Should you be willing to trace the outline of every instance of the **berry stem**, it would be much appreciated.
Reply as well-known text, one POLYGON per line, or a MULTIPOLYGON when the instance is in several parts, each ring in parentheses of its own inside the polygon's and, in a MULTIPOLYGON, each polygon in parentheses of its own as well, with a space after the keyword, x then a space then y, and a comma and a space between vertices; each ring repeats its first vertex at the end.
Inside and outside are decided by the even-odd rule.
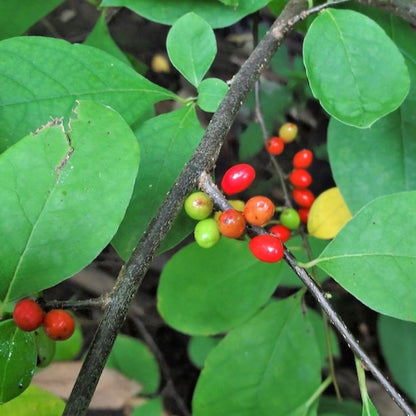
POLYGON ((62 416, 85 416, 97 384, 118 333, 127 315, 129 307, 145 276, 158 249, 171 227, 173 221, 181 210, 186 197, 195 188, 202 172, 211 171, 214 167, 224 140, 236 116, 252 87, 286 36, 298 21, 302 19, 306 8, 306 2, 302 0, 290 0, 265 36, 235 76, 225 97, 214 114, 197 149, 187 163, 147 228, 131 256, 120 272, 109 302, 103 313, 103 317, 98 327, 62 416))
POLYGON ((42 300, 41 304, 46 310, 55 309, 62 309, 77 310, 82 309, 97 308, 104 309, 107 305, 110 300, 110 296, 108 294, 104 294, 98 297, 80 300, 68 300, 64 301, 58 300, 52 300, 44 302, 42 300))
MULTIPOLYGON (((325 294, 318 285, 312 276, 303 268, 299 266, 296 259, 284 245, 284 259, 289 266, 301 280, 319 304, 331 323, 344 339, 348 346, 369 370, 390 396, 403 411, 409 416, 416 416, 416 415, 394 387, 385 377, 355 339, 345 324, 340 318, 329 302, 325 294)), ((215 201, 223 206, 228 204, 224 196, 213 183, 211 177, 205 173, 200 176, 200 185, 204 187, 203 190, 215 201)), ((267 234, 267 231, 260 227, 254 227, 252 226, 247 229, 251 235, 267 234)))
POLYGON ((344 322, 341 320, 328 301, 325 295, 317 285, 312 277, 308 274, 306 270, 298 266, 295 257, 285 247, 285 252, 284 259, 291 268, 306 286, 328 316, 329 320, 341 335, 344 339, 348 346, 361 361, 364 365, 373 375, 399 407, 409 416, 416 416, 416 415, 393 386, 385 377, 360 346, 346 326, 344 322))

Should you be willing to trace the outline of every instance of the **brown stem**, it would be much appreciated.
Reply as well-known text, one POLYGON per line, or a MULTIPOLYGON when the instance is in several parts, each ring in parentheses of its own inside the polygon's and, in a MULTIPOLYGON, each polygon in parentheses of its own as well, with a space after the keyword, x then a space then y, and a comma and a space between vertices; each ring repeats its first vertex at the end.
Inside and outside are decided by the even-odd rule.
MULTIPOLYGON (((416 416, 416 415, 399 393, 380 371, 361 347, 344 323, 332 307, 327 298, 313 278, 306 270, 297 265, 295 257, 289 251, 285 246, 284 259, 289 266, 301 280, 319 304, 331 323, 344 339, 348 346, 383 387, 397 405, 409 416, 416 416)), ((205 192, 218 203, 226 203, 225 197, 211 182, 211 178, 204 172, 201 176, 200 185, 205 192)), ((267 231, 260 227, 249 227, 248 230, 252 236, 267 233, 267 231)))
POLYGON ((378 8, 387 12, 392 13, 402 18, 412 24, 416 26, 416 0, 355 0, 359 3, 367 5, 378 8))
POLYGON ((200 144, 171 189, 163 203, 146 230, 129 260, 121 270, 107 307, 89 349, 62 416, 85 416, 91 399, 115 340, 118 332, 126 317, 130 303, 140 286, 159 246, 169 230, 174 219, 179 212, 185 198, 197 183, 201 173, 213 169, 223 142, 236 115, 254 84, 287 34, 299 19, 300 13, 306 9, 307 3, 303 0, 290 0, 267 34, 259 44, 236 75, 226 96, 211 120, 200 144))

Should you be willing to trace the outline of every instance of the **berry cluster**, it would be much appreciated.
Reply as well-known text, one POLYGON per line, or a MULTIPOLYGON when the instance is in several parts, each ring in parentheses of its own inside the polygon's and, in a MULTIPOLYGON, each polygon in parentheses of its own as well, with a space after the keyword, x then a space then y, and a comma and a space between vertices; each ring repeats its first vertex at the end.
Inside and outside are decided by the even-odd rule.
MULTIPOLYGON (((284 252, 283 243, 289 240, 293 231, 297 230, 302 222, 306 223, 309 209, 312 204, 314 197, 308 188, 312 181, 312 177, 306 169, 311 165, 313 158, 312 152, 308 150, 303 150, 295 154, 293 161, 293 170, 288 178, 293 187, 292 194, 295 203, 299 206, 298 210, 291 208, 276 208, 275 204, 267 196, 253 196, 246 202, 238 200, 228 200, 232 208, 213 214, 213 203, 211 199, 206 193, 199 191, 193 193, 186 198, 184 206, 186 213, 192 218, 198 221, 194 230, 195 241, 203 248, 209 248, 215 245, 222 236, 229 238, 242 238, 246 230, 246 225, 264 227, 271 225, 269 233, 257 235, 249 240, 249 248, 255 257, 265 262, 276 262, 282 259, 284 252), (279 218, 275 219, 276 212, 280 212, 279 218)), ((244 191, 252 184, 256 175, 255 169, 250 164, 242 163, 233 166, 226 171, 221 182, 221 188, 225 195, 229 197, 244 191)), ((292 123, 286 123, 279 129, 279 137, 272 137, 266 142, 265 147, 270 154, 277 155, 282 153, 286 144, 294 140, 297 135, 297 126, 292 123)))
POLYGON ((42 326, 47 336, 51 339, 56 341, 61 340, 65 340, 71 337, 75 329, 75 321, 71 314, 61 309, 53 309, 45 313, 39 304, 35 301, 31 299, 23 299, 16 303, 13 313, 13 318, 17 327, 24 331, 33 331, 42 326))
MULTIPOLYGON (((298 213, 302 222, 307 223, 310 208, 315 198, 314 194, 308 189, 312 182, 312 176, 307 170, 313 162, 313 153, 308 149, 303 149, 295 154, 293 158, 293 169, 289 176, 289 182, 293 185, 292 194, 293 201, 299 206, 298 213)), ((297 136, 298 129, 295 123, 285 123, 279 128, 279 137, 272 137, 266 141, 265 148, 268 153, 274 156, 283 153, 286 144, 292 142, 297 136)))

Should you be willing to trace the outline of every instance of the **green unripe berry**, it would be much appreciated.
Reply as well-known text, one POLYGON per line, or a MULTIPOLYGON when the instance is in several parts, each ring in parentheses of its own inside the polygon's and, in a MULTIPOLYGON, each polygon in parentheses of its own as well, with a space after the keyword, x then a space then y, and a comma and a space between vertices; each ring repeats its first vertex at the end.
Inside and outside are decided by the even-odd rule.
POLYGON ((210 248, 216 244, 220 238, 220 233, 217 222, 214 218, 208 218, 198 222, 195 227, 194 232, 195 242, 196 240, 197 244, 203 248, 210 248))
POLYGON ((299 227, 300 223, 300 218, 298 213, 295 209, 289 208, 284 210, 283 210, 280 216, 280 220, 281 224, 291 230, 295 230, 299 227))
POLYGON ((198 220, 202 220, 209 217, 211 215, 213 208, 213 203, 211 199, 208 195, 201 191, 197 191, 189 195, 186 199, 184 204, 184 208, 187 215, 193 219, 198 220))

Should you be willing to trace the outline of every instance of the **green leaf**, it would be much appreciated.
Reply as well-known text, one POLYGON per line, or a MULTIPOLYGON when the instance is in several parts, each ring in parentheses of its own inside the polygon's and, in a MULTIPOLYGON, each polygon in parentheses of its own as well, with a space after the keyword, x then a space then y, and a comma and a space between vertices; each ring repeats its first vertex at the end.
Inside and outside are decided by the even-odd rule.
POLYGON ((379 414, 377 410, 369 397, 367 397, 367 399, 364 405, 363 406, 362 416, 379 416, 379 414))
MULTIPOLYGON (((310 323, 313 328, 315 334, 315 338, 318 346, 321 358, 321 365, 325 365, 327 361, 328 353, 325 331, 325 325, 321 314, 311 309, 307 309, 308 317, 310 323)), ((333 356, 337 358, 340 357, 340 350, 338 340, 334 331, 332 327, 329 324, 328 327, 329 334, 331 347, 333 356)))
POLYGON ((222 3, 228 6, 238 7, 239 3, 239 0, 218 0, 222 3))
POLYGON ((202 368, 205 362, 206 358, 212 349, 216 347, 220 340, 221 339, 216 337, 200 336, 191 337, 188 346, 188 354, 193 364, 197 367, 202 368))
POLYGON ((398 384, 405 393, 415 402, 416 400, 416 357, 414 353, 414 345, 416 345, 416 323, 399 320, 383 315, 379 315, 377 325, 378 335, 382 352, 391 373, 398 384))
POLYGON ((129 66, 132 66, 129 60, 126 56, 120 49, 113 39, 109 31, 106 21, 106 14, 104 10, 97 21, 93 29, 85 40, 84 45, 91 46, 102 50, 117 58, 121 61, 129 66))
POLYGON ((362 408, 361 404, 357 402, 346 400, 339 401, 337 398, 330 396, 321 396, 319 403, 319 416, 361 416, 362 408))
POLYGON ((57 342, 46 335, 45 330, 41 327, 33 332, 36 347, 37 361, 37 367, 42 368, 47 367, 53 360, 55 355, 57 342))
POLYGON ((335 181, 341 192, 349 209, 354 213, 367 203, 379 196, 401 191, 416 190, 416 142, 413 137, 416 126, 416 119, 405 119, 407 115, 400 109, 376 122, 371 129, 359 129, 340 123, 332 118, 328 130, 328 150, 331 167, 335 181))
POLYGON ((61 416, 65 406, 65 402, 59 398, 41 388, 31 384, 23 393, 12 401, 5 404, 1 405, 1 416, 27 416, 30 408, 30 415, 43 416, 61 416))
POLYGON ((175 21, 186 13, 193 12, 199 15, 210 24, 212 28, 219 28, 229 26, 246 16, 260 9, 267 4, 269 0, 239 0, 239 4, 237 8, 229 7, 213 0, 177 0, 173 1, 159 0, 105 0, 101 2, 101 6, 106 7, 115 7, 122 6, 126 7, 150 20, 163 24, 172 25, 175 21))
POLYGON ((214 60, 217 50, 215 35, 209 24, 202 18, 196 14, 191 12, 177 20, 168 33, 166 44, 168 54, 171 61, 175 67, 190 83, 196 87, 198 86, 214 60))
POLYGON ((247 159, 253 156, 264 149, 264 143, 262 135, 262 131, 260 125, 257 123, 251 122, 248 126, 241 134, 239 140, 239 159, 242 160, 247 159))
MULTIPOLYGON (((301 236, 293 236, 286 244, 287 248, 294 254, 298 261, 302 262, 306 262, 309 260, 307 252, 305 250, 301 236)), ((285 261, 281 270, 281 281, 279 285, 293 287, 304 287, 303 283, 285 261)), ((315 238, 308 235, 306 237, 313 257, 317 257, 327 245, 328 241, 315 238)), ((322 281, 329 277, 326 273, 319 269, 315 269, 316 276, 314 276, 317 280, 322 281)))
POLYGON ((300 300, 292 297, 283 301, 273 302, 247 322, 229 332, 226 336, 208 356, 196 387, 193 399, 193 416, 221 416, 238 415, 243 416, 306 415, 309 407, 308 401, 320 384, 320 362, 318 348, 315 341, 312 328, 302 311, 300 300))
POLYGON ((136 139, 129 127, 118 113, 109 108, 95 102, 81 102, 75 109, 76 117, 70 121, 70 130, 66 133, 58 119, 39 130, 37 134, 26 137, 0 155, 0 197, 2 201, 0 212, 0 297, 6 303, 52 286, 77 272, 91 262, 110 241, 122 220, 130 199, 138 169, 139 153, 136 139))
POLYGON ((31 0, 19 0, 18 7, 14 1, 2 0, 0 3, 0 39, 21 35, 34 24, 50 12, 56 7, 64 1, 62 0, 43 0, 40 2, 34 2, 31 0))
POLYGON ((76 101, 81 99, 98 101, 113 108, 121 114, 130 125, 158 101, 173 98, 174 94, 150 82, 138 74, 132 69, 115 58, 97 49, 78 44, 73 45, 62 40, 43 37, 22 37, 9 39, 0 42, 0 90, 2 114, 0 121, 0 152, 27 134, 56 117, 70 118, 76 101))
POLYGON ((228 91, 228 85, 223 81, 219 79, 215 78, 209 78, 204 80, 199 84, 198 89, 198 104, 201 109, 208 112, 215 112, 228 91))
POLYGON ((22 393, 27 388, 31 381, 36 367, 37 357, 35 342, 33 333, 23 331, 17 328, 12 319, 0 321, 0 405, 14 398, 22 393))
POLYGON ((116 340, 113 348, 107 362, 107 366, 117 370, 126 376, 138 382, 144 386, 141 393, 146 394, 154 393, 158 388, 160 381, 160 375, 158 365, 153 355, 145 344, 138 340, 125 335, 119 334, 116 340))
POLYGON ((223 332, 245 321, 267 302, 278 284, 278 275, 281 264, 272 264, 260 262, 250 253, 247 242, 223 238, 213 247, 208 250, 200 247, 195 243, 186 246, 173 256, 163 269, 157 295, 159 311, 168 324, 180 331, 194 335, 210 335, 223 332))
POLYGON ((416 296, 414 290, 414 270, 416 262, 416 234, 408 231, 416 227, 414 212, 416 201, 416 191, 393 194, 377 198, 362 208, 345 226, 316 260, 316 264, 334 278, 339 284, 365 304, 376 311, 401 319, 416 321, 416 296))
POLYGON ((334 117, 344 123, 360 127, 367 127, 382 117, 398 108, 408 93, 410 84, 408 71, 402 56, 394 43, 378 25, 371 19, 359 13, 349 10, 326 9, 313 21, 306 35, 303 47, 304 61, 311 88, 315 97, 319 99, 323 108, 334 117))
POLYGON ((155 398, 147 400, 147 401, 143 404, 138 407, 134 408, 130 414, 130 416, 160 416, 165 413, 163 413, 163 405, 162 400, 159 396, 155 398))
POLYGON ((414 139, 414 131, 416 131, 416 120, 414 116, 416 112, 416 35, 409 25, 391 16, 388 18, 389 26, 383 26, 391 32, 394 39, 406 59, 411 79, 411 91, 399 109, 379 120, 369 129, 359 129, 345 125, 333 119, 330 122, 328 130, 328 149, 333 176, 345 199, 348 206, 353 213, 376 197, 396 192, 416 189, 416 143, 414 139))
POLYGON ((56 349, 55 354, 54 361, 63 361, 72 360, 76 358, 80 353, 82 349, 83 341, 83 337, 80 325, 76 325, 74 332, 72 336, 66 340, 56 342, 56 349))
MULTIPOLYGON (((112 243, 120 255, 124 259, 128 258, 154 215, 185 164, 197 146, 202 136, 203 132, 196 115, 194 106, 190 106, 155 117, 143 123, 135 132, 140 145, 142 157, 140 169, 131 200, 124 219, 112 243)), ((169 242, 164 242, 164 248, 169 248, 179 242, 191 232, 195 223, 183 214, 169 235, 169 242)))

